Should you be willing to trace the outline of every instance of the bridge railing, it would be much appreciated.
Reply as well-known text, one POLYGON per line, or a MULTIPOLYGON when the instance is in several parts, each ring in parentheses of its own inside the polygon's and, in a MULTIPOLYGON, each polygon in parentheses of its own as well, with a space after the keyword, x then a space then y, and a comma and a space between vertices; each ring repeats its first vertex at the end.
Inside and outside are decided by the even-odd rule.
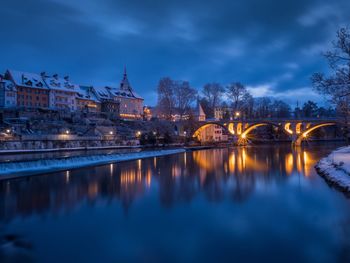
POLYGON ((318 122, 337 121, 341 121, 341 119, 337 117, 321 117, 317 118, 314 117, 310 118, 248 118, 242 118, 231 120, 226 120, 208 119, 204 121, 199 121, 202 123, 206 123, 215 122, 220 123, 241 122, 318 122))

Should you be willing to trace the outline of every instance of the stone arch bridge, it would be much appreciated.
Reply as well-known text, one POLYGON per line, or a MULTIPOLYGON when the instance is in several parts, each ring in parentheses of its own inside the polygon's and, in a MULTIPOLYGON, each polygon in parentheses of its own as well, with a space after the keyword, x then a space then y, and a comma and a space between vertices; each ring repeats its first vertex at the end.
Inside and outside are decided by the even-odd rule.
POLYGON ((314 131, 322 127, 331 126, 344 126, 344 123, 340 121, 336 118, 318 118, 310 119, 307 118, 303 119, 272 119, 250 120, 219 121, 212 120, 203 121, 199 121, 195 123, 190 132, 192 137, 200 137, 202 129, 211 125, 216 125, 220 126, 230 134, 240 144, 246 144, 249 140, 249 136, 251 132, 259 127, 264 126, 273 126, 287 134, 291 139, 293 145, 300 146, 304 140, 308 138, 312 133, 314 131))

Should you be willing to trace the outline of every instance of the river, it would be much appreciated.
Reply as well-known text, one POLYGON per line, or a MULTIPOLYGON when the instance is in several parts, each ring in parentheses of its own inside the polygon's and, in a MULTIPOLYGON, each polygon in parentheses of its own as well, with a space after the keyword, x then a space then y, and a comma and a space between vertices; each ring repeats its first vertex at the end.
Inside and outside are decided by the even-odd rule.
POLYGON ((312 145, 294 150, 289 144, 204 150, 66 171, 31 177, 0 181, 0 237, 16 240, 16 246, 9 246, 3 239, 0 254, 0 262, 196 262, 350 262, 350 202, 344 194, 329 186, 314 170, 315 162, 340 145, 330 143, 312 145))

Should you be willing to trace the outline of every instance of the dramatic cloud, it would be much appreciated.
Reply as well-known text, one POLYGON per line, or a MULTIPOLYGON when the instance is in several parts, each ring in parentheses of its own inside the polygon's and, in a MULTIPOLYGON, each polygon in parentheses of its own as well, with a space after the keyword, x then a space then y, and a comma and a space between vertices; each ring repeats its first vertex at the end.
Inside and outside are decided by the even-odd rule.
POLYGON ((248 86, 252 93, 257 96, 277 96, 295 104, 297 100, 302 101, 312 98, 321 102, 322 98, 311 91, 309 77, 315 71, 326 70, 326 65, 320 53, 330 47, 331 40, 334 39, 336 29, 350 22, 349 1, 303 0, 288 1, 262 0, 230 1, 203 1, 119 0, 114 1, 82 0, 13 0, 2 3, 0 11, 1 35, 0 47, 1 51, 0 68, 3 72, 7 68, 39 72, 44 70, 61 74, 70 74, 72 79, 79 83, 101 85, 119 83, 124 65, 128 68, 131 83, 138 92, 145 97, 147 104, 154 104, 156 100, 154 91, 159 79, 164 76, 170 76, 177 79, 188 79, 198 90, 206 82, 216 81, 225 84, 234 81, 240 81, 248 86))

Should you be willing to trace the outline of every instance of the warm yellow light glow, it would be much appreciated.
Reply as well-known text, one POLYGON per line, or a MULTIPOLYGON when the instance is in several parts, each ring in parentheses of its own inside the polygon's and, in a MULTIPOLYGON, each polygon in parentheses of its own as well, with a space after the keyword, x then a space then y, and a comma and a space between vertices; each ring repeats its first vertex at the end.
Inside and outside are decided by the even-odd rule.
POLYGON ((244 133, 240 136, 244 139, 246 138, 246 134, 244 133))
POLYGON ((229 123, 228 128, 229 132, 233 135, 235 134, 234 128, 234 124, 233 123, 229 123))
POLYGON ((291 123, 286 123, 284 126, 285 132, 286 130, 289 134, 293 134, 293 131, 290 129, 291 123))
POLYGON ((239 136, 242 132, 242 123, 238 123, 237 126, 236 130, 237 128, 237 133, 239 136))
POLYGON ((291 175, 293 171, 294 161, 294 159, 293 154, 289 153, 287 156, 286 154, 285 165, 287 175, 291 175))
POLYGON ((296 126, 296 133, 299 134, 301 133, 302 127, 302 123, 297 123, 296 126))

